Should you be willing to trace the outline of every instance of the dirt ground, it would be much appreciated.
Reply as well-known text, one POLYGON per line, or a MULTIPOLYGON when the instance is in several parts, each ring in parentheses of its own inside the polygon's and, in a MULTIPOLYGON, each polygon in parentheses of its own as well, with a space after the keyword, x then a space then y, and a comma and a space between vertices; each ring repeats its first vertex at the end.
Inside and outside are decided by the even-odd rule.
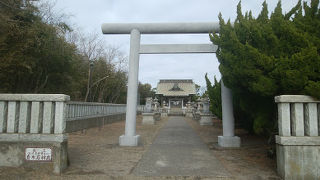
MULTIPOLYGON (((167 118, 157 121, 156 125, 141 125, 141 116, 137 117, 137 132, 141 137, 143 144, 137 147, 120 147, 118 144, 118 137, 124 133, 124 121, 108 124, 101 128, 92 128, 82 132, 69 133, 69 153, 70 165, 62 175, 49 174, 25 168, 0 168, 0 179, 69 179, 143 179, 192 179, 197 180, 212 179, 209 177, 136 177, 130 174, 154 139, 157 133, 167 120, 167 118)), ((238 130, 237 133, 241 138, 242 142, 242 148, 223 150, 215 148, 217 141, 217 136, 222 134, 221 127, 221 122, 215 121, 213 126, 201 126, 195 121, 191 119, 186 120, 198 133, 203 140, 209 147, 215 156, 222 162, 225 167, 234 177, 233 179, 246 179, 258 180, 262 179, 275 180, 280 179, 276 174, 275 159, 271 159, 267 157, 267 153, 268 147, 265 139, 247 135, 244 131, 238 130)))

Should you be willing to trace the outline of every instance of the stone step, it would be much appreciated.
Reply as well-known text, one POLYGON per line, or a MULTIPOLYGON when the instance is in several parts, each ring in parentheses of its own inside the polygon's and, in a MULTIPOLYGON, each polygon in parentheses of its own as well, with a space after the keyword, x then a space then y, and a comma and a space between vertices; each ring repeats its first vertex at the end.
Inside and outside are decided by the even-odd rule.
POLYGON ((184 116, 183 113, 184 112, 172 112, 168 113, 168 116, 184 116))

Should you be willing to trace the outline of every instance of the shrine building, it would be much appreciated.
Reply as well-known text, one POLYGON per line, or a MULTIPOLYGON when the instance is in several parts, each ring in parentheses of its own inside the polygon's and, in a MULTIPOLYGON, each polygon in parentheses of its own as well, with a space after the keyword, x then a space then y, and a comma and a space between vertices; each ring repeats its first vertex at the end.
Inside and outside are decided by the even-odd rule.
POLYGON ((186 106, 187 102, 192 100, 192 95, 193 97, 196 93, 196 88, 194 83, 192 79, 164 79, 162 80, 158 81, 156 94, 162 106, 164 101, 170 109, 177 108, 182 108, 186 106))

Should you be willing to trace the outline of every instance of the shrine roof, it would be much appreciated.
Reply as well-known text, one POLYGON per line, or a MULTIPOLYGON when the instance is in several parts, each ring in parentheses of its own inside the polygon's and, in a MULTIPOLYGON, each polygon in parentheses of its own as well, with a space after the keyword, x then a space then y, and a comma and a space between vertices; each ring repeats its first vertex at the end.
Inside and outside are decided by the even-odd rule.
POLYGON ((164 79, 160 80, 157 86, 157 89, 156 94, 161 94, 164 96, 187 96, 196 94, 196 90, 195 85, 192 79, 164 79))

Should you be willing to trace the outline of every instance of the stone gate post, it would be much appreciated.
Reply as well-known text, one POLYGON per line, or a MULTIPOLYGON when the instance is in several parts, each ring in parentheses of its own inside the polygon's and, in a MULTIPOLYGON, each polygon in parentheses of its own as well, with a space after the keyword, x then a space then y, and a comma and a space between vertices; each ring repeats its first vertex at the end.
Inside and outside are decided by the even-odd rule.
POLYGON ((306 179, 320 179, 320 125, 320 101, 309 96, 299 95, 283 95, 274 97, 278 107, 278 123, 279 135, 276 135, 277 172, 284 179, 306 179))
POLYGON ((0 94, 0 166, 11 167, 25 167, 49 172, 60 173, 67 168, 67 153, 68 139, 65 131, 66 127, 66 103, 70 100, 69 96, 62 94, 0 94))

